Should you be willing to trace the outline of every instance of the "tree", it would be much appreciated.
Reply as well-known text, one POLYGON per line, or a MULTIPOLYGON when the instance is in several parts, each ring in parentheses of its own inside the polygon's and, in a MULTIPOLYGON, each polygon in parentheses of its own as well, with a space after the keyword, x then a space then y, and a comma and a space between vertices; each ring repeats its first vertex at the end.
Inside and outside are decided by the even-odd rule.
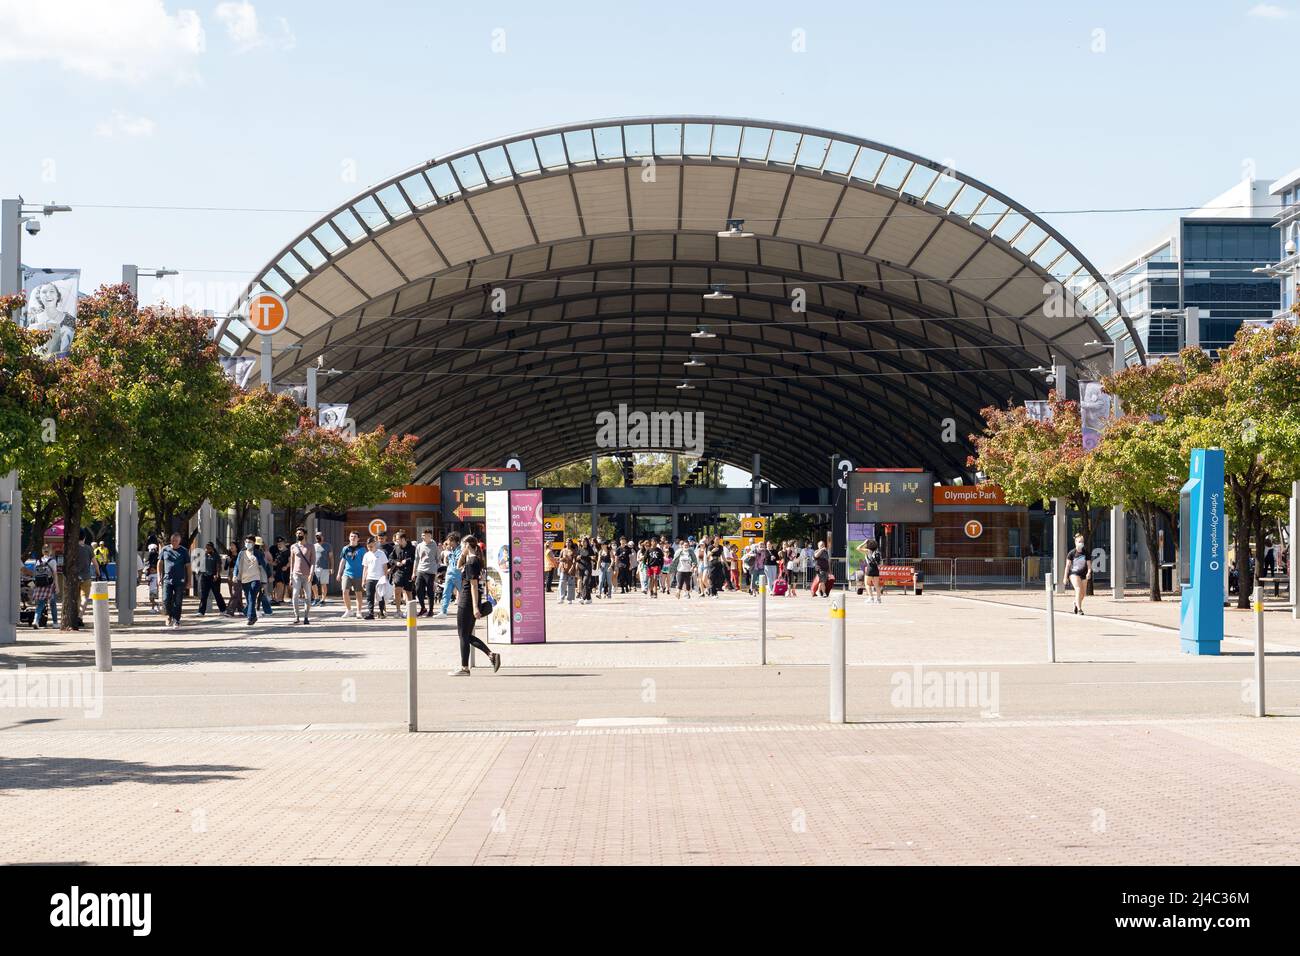
POLYGON ((249 391, 236 391, 227 401, 218 431, 220 440, 199 458, 208 475, 207 492, 214 506, 222 509, 233 508, 236 516, 236 533, 241 536, 249 525, 249 515, 261 498, 270 499, 281 490, 282 475, 291 465, 294 453, 284 439, 297 428, 303 409, 287 394, 274 394, 260 387, 249 391))
POLYGON ((1024 505, 1061 498, 1078 512, 1086 550, 1091 551, 1093 530, 1090 493, 1081 480, 1087 453, 1083 450, 1081 420, 1077 402, 1062 400, 1054 390, 1048 397, 1052 418, 1046 422, 1031 418, 1023 407, 987 407, 981 413, 986 423, 982 434, 969 436, 977 452, 968 458, 968 466, 985 473, 992 482, 1002 487, 1007 501, 1024 505))
POLYGON ((38 352, 41 334, 22 329, 13 319, 26 300, 22 295, 0 297, 0 473, 6 473, 18 466, 32 446, 40 443, 44 426, 43 421, 47 390, 53 379, 51 368, 38 352))
POLYGON ((414 435, 391 436, 381 427, 348 439, 340 431, 318 427, 306 414, 294 432, 282 439, 289 453, 288 462, 276 473, 278 489, 271 497, 278 504, 310 514, 320 510, 342 511, 371 505, 390 496, 393 489, 409 482, 414 471, 414 447, 418 439, 414 435))

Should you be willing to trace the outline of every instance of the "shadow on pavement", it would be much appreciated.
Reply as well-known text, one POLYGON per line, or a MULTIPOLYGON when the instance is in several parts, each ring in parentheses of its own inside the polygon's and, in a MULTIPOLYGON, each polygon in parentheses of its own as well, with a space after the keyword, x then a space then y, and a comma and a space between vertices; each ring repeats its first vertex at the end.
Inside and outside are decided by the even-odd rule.
POLYGON ((42 790, 104 786, 120 783, 179 784, 207 783, 212 781, 238 779, 238 775, 256 768, 235 765, 205 764, 156 765, 111 759, 35 756, 18 758, 0 758, 0 794, 15 790, 42 790))

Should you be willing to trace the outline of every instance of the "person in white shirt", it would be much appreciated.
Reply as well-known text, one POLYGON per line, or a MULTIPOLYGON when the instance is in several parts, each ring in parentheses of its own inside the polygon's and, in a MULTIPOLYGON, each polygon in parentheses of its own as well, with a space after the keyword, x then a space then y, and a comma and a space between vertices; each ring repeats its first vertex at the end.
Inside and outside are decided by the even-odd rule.
MULTIPOLYGON (((367 602, 367 612, 363 619, 370 620, 375 619, 375 605, 376 593, 382 582, 386 582, 388 559, 387 554, 377 546, 377 539, 372 535, 366 542, 367 553, 363 560, 363 577, 367 602)), ((380 601, 380 616, 385 617, 385 604, 382 595, 380 601)))

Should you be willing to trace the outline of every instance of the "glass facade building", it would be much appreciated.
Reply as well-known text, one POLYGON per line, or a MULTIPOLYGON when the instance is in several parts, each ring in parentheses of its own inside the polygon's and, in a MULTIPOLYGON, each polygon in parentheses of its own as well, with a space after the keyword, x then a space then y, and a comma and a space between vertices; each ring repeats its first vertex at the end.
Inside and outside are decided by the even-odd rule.
POLYGON ((1300 317, 1296 310, 1300 301, 1300 253, 1296 253, 1300 245, 1300 168, 1274 183, 1269 193, 1278 198, 1280 207, 1275 218, 1274 227, 1278 235, 1280 258, 1275 260, 1276 271, 1281 273, 1281 297, 1278 315, 1296 322, 1300 317))
POLYGON ((1230 344, 1244 321, 1270 321, 1282 306, 1282 284, 1277 277, 1253 271, 1277 263, 1282 245, 1276 223, 1278 200, 1265 192, 1264 183, 1249 178, 1195 212, 1174 222, 1162 235, 1111 273, 1110 283, 1115 298, 1131 318, 1149 357, 1176 353, 1185 343, 1185 319, 1180 316, 1162 316, 1155 313, 1196 308, 1199 313, 1198 330, 1200 346, 1213 351, 1230 344))

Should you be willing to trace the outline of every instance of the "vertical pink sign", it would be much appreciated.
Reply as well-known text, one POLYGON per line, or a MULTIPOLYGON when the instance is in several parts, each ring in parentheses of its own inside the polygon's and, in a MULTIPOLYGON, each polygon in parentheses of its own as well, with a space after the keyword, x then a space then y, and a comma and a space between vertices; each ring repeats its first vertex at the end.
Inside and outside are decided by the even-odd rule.
POLYGON ((545 548, 541 489, 510 490, 510 583, 511 643, 545 643, 545 602, 543 557, 545 548))

